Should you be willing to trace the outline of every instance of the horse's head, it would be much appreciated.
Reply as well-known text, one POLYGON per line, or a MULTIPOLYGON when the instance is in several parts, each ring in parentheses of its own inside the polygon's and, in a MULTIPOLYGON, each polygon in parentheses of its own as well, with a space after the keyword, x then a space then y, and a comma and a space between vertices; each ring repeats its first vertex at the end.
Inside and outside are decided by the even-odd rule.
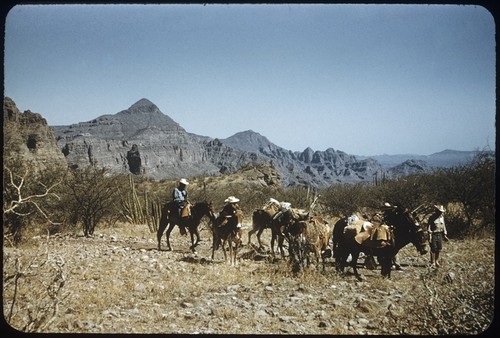
POLYGON ((392 226, 397 234, 397 240, 407 241, 407 243, 411 242, 421 254, 426 254, 428 251, 428 241, 429 235, 425 226, 421 225, 416 215, 412 215, 408 210, 399 206, 395 206, 395 207, 384 212, 384 218, 387 223, 392 226))

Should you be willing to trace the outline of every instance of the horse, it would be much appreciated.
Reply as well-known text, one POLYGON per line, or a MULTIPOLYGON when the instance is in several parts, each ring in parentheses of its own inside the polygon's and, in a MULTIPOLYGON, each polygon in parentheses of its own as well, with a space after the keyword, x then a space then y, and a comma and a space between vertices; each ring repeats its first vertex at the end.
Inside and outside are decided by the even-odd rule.
POLYGON ((247 245, 251 245, 251 236, 257 231, 257 238, 259 245, 259 249, 264 249, 260 238, 263 231, 268 228, 271 228, 272 224, 273 217, 276 215, 280 208, 280 202, 271 197, 261 209, 255 209, 252 215, 252 228, 248 234, 248 241, 247 245))
POLYGON ((238 249, 242 244, 242 238, 243 232, 241 227, 243 219, 243 212, 237 208, 233 215, 226 215, 222 213, 217 216, 213 223, 212 261, 214 260, 215 252, 221 245, 224 255, 224 259, 227 263, 226 244, 228 244, 230 264, 234 266, 237 262, 237 253, 238 249))
POLYGON ((191 208, 191 214, 187 217, 181 218, 178 214, 177 206, 172 202, 168 202, 162 207, 160 222, 157 232, 158 250, 161 251, 161 238, 168 224, 169 226, 166 233, 167 245, 167 251, 172 251, 169 238, 172 231, 175 225, 187 227, 190 233, 191 243, 190 249, 193 253, 197 253, 195 249, 199 242, 200 238, 198 227, 203 217, 206 216, 212 221, 215 219, 211 202, 203 202, 195 203, 191 208))
POLYGON ((268 228, 271 228, 273 220, 273 216, 278 212, 278 206, 269 202, 264 208, 254 210, 252 217, 252 229, 248 233, 248 241, 247 245, 251 245, 251 235, 257 232, 256 236, 259 244, 259 249, 264 249, 260 238, 264 230, 268 228))
POLYGON ((395 206, 388 209, 384 210, 383 221, 375 229, 386 229, 387 239, 378 241, 371 236, 362 232, 357 234, 352 231, 344 231, 348 229, 346 226, 338 241, 337 251, 336 255, 337 271, 342 273, 347 265, 347 259, 350 253, 353 259, 350 264, 357 279, 363 280, 357 270, 357 262, 360 252, 362 252, 376 256, 381 266, 381 273, 383 277, 390 278, 393 260, 399 250, 411 242, 420 254, 427 254, 427 244, 429 236, 426 227, 420 225, 410 213, 409 211, 399 206, 395 206), (367 240, 361 241, 359 236, 367 238, 367 240))

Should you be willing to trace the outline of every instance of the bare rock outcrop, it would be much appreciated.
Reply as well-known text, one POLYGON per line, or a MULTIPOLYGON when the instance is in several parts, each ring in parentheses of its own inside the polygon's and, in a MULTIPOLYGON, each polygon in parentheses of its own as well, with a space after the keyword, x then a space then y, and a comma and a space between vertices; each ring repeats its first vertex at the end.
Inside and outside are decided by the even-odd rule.
POLYGON ((5 96, 3 109, 4 113, 3 121, 4 162, 11 158, 16 158, 21 160, 25 163, 29 163, 31 167, 35 169, 52 168, 66 168, 66 161, 55 141, 54 135, 46 120, 40 114, 29 111, 20 112, 15 103, 11 98, 5 96))

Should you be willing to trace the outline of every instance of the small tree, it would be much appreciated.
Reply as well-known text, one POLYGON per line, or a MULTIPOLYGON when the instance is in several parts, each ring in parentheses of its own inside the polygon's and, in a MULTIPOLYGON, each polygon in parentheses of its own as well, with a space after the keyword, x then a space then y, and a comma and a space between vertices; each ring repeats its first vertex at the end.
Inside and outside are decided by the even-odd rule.
POLYGON ((95 227, 103 217, 112 215, 115 208, 115 199, 118 193, 117 185, 118 185, 117 177, 110 174, 108 169, 104 168, 97 168, 89 166, 83 169, 77 169, 68 177, 67 184, 72 203, 70 206, 74 220, 81 221, 83 226, 83 232, 86 237, 93 235, 95 227))
POLYGON ((464 232, 469 232, 475 224, 475 221, 479 220, 479 226, 482 227, 494 224, 495 196, 495 159, 492 153, 481 152, 476 155, 470 163, 448 169, 443 171, 445 177, 441 176, 442 178, 441 193, 446 196, 449 202, 458 202, 462 207, 466 219, 464 232))
POLYGON ((416 174, 390 180, 388 180, 374 188, 374 194, 380 202, 388 202, 392 204, 401 206, 412 210, 418 207, 419 205, 429 203, 429 199, 428 192, 429 188, 426 182, 426 174, 416 174))

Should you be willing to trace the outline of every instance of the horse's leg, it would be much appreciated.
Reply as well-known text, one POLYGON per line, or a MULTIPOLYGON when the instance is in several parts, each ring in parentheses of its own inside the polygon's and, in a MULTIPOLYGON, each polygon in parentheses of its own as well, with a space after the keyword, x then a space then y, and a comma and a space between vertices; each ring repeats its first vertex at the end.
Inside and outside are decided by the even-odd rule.
POLYGON ((191 245, 190 248, 192 252, 196 254, 195 245, 195 230, 190 227, 188 227, 191 241, 191 245))
POLYGON ((278 237, 278 246, 283 260, 284 258, 285 260, 285 254, 283 246, 284 238, 283 234, 279 234, 278 237))
POLYGON ((263 249, 264 247, 261 241, 261 236, 264 230, 264 228, 260 228, 257 233, 257 236, 256 234, 258 241, 259 245, 260 246, 258 247, 263 249))
POLYGON ((251 236, 258 230, 254 225, 251 230, 248 233, 248 238, 247 245, 250 245, 251 243, 251 236))
POLYGON ((226 250, 225 248, 227 239, 222 239, 222 243, 221 243, 224 256, 224 261, 227 262, 227 257, 226 250))
POLYGON ((273 258, 275 258, 274 244, 276 240, 277 235, 276 234, 274 230, 272 230, 271 245, 271 253, 273 258))
MULTIPOLYGON (((193 228, 193 233, 195 237, 195 240, 193 244, 192 245, 192 249, 195 250, 195 249, 198 244, 200 240, 200 236, 198 226, 197 226, 193 228)), ((192 241, 193 243, 193 240, 192 241)))
POLYGON ((391 271, 392 265, 392 257, 387 255, 383 255, 385 256, 380 256, 378 257, 381 265, 381 273, 383 277, 390 278, 391 271))
POLYGON ((215 229, 213 234, 212 241, 212 262, 214 259, 216 244, 216 236, 215 229))
POLYGON ((350 248, 350 244, 348 243, 343 242, 338 244, 337 249, 337 256, 336 260, 337 264, 337 271, 340 273, 344 273, 346 267, 349 265, 348 260, 350 254, 352 249, 350 248))
POLYGON ((339 273, 344 273, 345 269, 345 268, 347 265, 347 255, 342 254, 341 256, 339 252, 337 259, 336 257, 336 271, 339 273))
POLYGON ((166 220, 161 219, 157 232, 158 250, 161 251, 161 237, 163 236, 163 232, 164 232, 168 224, 168 221, 166 220))
POLYGON ((235 246, 233 250, 234 258, 234 265, 236 266, 238 265, 237 256, 238 250, 240 245, 240 241, 238 238, 237 241, 235 244, 235 246))
POLYGON ((167 249, 168 251, 172 251, 169 238, 172 231, 175 226, 175 222, 174 224, 171 220, 168 227, 168 228, 166 232, 167 245, 167 249))
POLYGON ((237 254, 240 247, 241 246, 243 245, 242 240, 243 234, 241 228, 238 233, 237 231, 236 237, 236 241, 234 251, 234 255, 235 265, 239 265, 238 264, 237 254))
POLYGON ((315 248, 315 252, 316 264, 318 268, 320 264, 320 260, 321 258, 322 268, 324 272, 325 270, 325 260, 323 257, 322 259, 321 250, 320 248, 315 248))
POLYGON ((234 252, 234 238, 232 234, 230 234, 227 241, 229 246, 229 263, 232 267, 233 266, 235 265, 234 252))
POLYGON ((351 253, 352 257, 351 265, 353 269, 354 274, 358 281, 362 281, 362 278, 360 274, 358 273, 357 268, 357 262, 359 257, 360 251, 358 250, 356 250, 351 253))

